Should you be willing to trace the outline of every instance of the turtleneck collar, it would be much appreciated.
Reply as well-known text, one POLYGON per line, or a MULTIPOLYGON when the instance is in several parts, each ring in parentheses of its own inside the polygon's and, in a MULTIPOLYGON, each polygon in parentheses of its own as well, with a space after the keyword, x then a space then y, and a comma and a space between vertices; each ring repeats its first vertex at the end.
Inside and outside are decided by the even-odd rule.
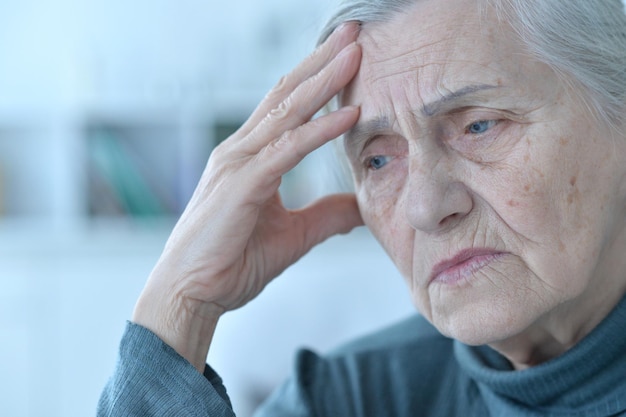
POLYGON ((504 357, 488 346, 472 347, 455 342, 455 355, 463 371, 476 382, 493 415, 509 415, 501 412, 514 410, 525 415, 582 416, 613 416, 620 412, 626 412, 626 296, 605 319, 588 335, 575 346, 560 356, 542 364, 525 370, 515 371, 504 357))

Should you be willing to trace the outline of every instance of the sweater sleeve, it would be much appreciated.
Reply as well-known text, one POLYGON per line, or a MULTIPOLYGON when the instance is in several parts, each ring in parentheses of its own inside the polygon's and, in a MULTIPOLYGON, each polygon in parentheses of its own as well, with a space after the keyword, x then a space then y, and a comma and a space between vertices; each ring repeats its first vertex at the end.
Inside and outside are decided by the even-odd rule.
POLYGON ((147 328, 128 322, 120 346, 118 362, 114 373, 108 382, 101 396, 97 411, 97 417, 137 416, 218 417, 234 417, 231 404, 220 377, 207 365, 203 376, 187 361, 147 328))

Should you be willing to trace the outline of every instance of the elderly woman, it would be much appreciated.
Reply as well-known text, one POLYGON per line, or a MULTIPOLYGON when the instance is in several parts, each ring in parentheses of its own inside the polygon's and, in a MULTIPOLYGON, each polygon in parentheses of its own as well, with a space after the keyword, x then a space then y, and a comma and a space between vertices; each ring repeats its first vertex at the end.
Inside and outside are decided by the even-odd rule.
POLYGON ((268 282, 317 243, 334 234, 347 232, 362 223, 368 226, 405 277, 419 316, 321 357, 306 351, 298 356, 297 373, 259 410, 263 416, 626 416, 626 30, 626 19, 618 0, 351 0, 343 3, 323 34, 329 39, 268 95, 244 126, 215 150, 197 189, 151 275, 124 336, 118 368, 102 396, 98 415, 233 416, 226 393, 217 374, 204 363, 219 316, 253 299, 268 282), (300 211, 287 211, 282 205, 277 191, 281 176, 317 147, 344 133, 345 151, 353 173, 355 195, 332 195, 300 211), (341 108, 315 120, 310 118, 335 95, 341 108))

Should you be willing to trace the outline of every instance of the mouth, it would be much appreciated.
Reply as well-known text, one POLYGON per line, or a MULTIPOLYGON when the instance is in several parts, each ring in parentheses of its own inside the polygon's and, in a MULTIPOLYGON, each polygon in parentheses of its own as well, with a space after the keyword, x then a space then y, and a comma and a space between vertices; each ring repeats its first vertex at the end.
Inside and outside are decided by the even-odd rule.
POLYGON ((461 251, 451 258, 438 263, 434 267, 429 279, 429 283, 435 282, 445 284, 455 284, 468 279, 476 272, 489 264, 495 260, 505 255, 505 253, 489 249, 478 249, 474 248, 461 251))

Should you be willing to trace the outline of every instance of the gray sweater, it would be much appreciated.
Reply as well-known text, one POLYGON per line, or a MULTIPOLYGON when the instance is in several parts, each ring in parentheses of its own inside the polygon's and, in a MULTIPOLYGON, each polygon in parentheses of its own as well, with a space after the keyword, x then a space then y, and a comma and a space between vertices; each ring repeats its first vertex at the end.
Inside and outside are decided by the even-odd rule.
MULTIPOLYGON (((506 359, 488 347, 470 347, 444 337, 423 318, 416 316, 394 326, 350 344, 322 358, 311 351, 301 351, 297 357, 295 373, 258 411, 257 416, 401 417, 502 416, 583 417, 626 416, 626 297, 593 332, 562 356, 528 370, 514 371, 506 359)), ((219 376, 207 365, 203 375, 147 329, 129 322, 122 340, 118 365, 103 393, 98 408, 98 416, 234 416, 226 391, 219 376)))

